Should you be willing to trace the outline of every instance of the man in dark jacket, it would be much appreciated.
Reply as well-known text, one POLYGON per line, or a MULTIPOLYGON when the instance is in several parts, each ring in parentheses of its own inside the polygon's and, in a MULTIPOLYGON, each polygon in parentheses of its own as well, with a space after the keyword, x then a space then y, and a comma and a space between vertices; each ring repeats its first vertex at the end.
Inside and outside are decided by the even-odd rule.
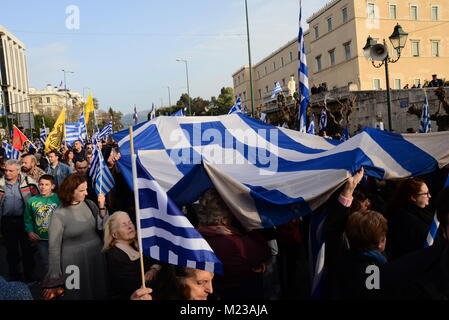
POLYGON ((381 270, 380 277, 380 296, 385 299, 424 299, 445 300, 449 300, 449 226, 448 222, 449 218, 449 187, 440 192, 436 205, 437 217, 440 223, 440 228, 443 234, 443 240, 427 248, 416 251, 384 266, 381 270))

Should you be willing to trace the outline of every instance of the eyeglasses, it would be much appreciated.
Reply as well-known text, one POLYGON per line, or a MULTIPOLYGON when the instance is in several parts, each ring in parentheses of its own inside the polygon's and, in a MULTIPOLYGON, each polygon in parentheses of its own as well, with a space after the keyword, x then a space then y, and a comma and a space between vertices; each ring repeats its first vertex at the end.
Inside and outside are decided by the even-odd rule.
POLYGON ((430 193, 428 192, 424 192, 426 193, 417 193, 418 196, 422 195, 426 195, 426 196, 430 197, 430 193))

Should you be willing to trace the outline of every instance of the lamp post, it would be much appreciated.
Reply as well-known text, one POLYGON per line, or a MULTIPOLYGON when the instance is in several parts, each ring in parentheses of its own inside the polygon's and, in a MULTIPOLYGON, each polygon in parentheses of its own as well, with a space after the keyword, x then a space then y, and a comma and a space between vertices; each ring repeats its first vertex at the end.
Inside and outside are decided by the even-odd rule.
POLYGON ((63 68, 62 72, 64 73, 64 87, 66 98, 66 108, 68 114, 68 94, 66 78, 66 74, 69 73, 73 74, 75 72, 64 70, 63 68))
POLYGON ((245 0, 246 21, 247 27, 247 37, 248 55, 249 63, 250 83, 250 87, 251 107, 251 116, 254 117, 254 103, 253 86, 252 67, 251 53, 250 42, 249 23, 248 15, 248 11, 247 0, 245 0))
POLYGON ((390 58, 388 53, 388 49, 385 38, 383 41, 383 44, 376 44, 373 38, 369 36, 366 43, 365 47, 363 48, 364 52, 363 53, 365 57, 371 59, 372 65, 376 68, 380 68, 385 65, 386 86, 387 90, 388 123, 389 125, 389 130, 392 131, 391 108, 391 98, 390 91, 389 74, 388 63, 396 63, 400 59, 402 50, 405 46, 407 40, 408 34, 402 28, 398 23, 394 28, 393 34, 389 37, 391 43, 393 47, 397 53, 397 58, 390 58), (375 60, 376 61, 380 61, 380 63, 376 64, 375 60))
POLYGON ((171 106, 171 102, 170 87, 169 86, 165 86, 162 88, 167 88, 168 90, 169 104, 169 108, 171 106))
POLYGON ((189 116, 192 116, 191 109, 191 104, 190 100, 191 100, 189 88, 189 83, 188 68, 188 64, 187 60, 183 59, 176 59, 176 61, 178 61, 185 62, 186 70, 187 83, 188 99, 189 112, 189 116))

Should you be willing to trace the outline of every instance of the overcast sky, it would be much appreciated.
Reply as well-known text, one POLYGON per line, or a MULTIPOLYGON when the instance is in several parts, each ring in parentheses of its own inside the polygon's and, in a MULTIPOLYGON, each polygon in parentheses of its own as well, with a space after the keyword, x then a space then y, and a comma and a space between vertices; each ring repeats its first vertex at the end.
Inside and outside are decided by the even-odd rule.
MULTIPOLYGON (((221 87, 232 86, 232 73, 248 62, 244 0, 167 0, 163 1, 143 0, 124 1, 88 0, 41 0, 37 1, 13 0, 1 0, 0 23, 26 44, 30 87, 43 88, 48 84, 58 86, 63 79, 62 68, 76 73, 67 75, 68 88, 82 93, 87 86, 99 100, 102 108, 112 107, 125 113, 131 113, 135 104, 138 110, 148 110, 153 102, 157 107, 168 104, 168 86, 170 86, 172 105, 186 90, 185 63, 175 61, 179 58, 188 59, 190 87, 191 96, 207 99, 218 95, 221 87), (72 4, 79 9, 79 29, 77 29, 74 11, 65 12, 72 4)), ((248 0, 248 5, 253 64, 257 62, 298 35, 299 0, 248 0)), ((303 21, 325 5, 328 1, 303 0, 303 21)))

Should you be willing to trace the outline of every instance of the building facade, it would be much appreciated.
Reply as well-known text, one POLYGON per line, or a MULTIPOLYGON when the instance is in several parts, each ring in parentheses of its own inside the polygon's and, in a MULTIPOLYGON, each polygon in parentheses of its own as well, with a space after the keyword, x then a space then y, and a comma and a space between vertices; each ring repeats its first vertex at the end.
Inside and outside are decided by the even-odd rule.
POLYGON ((83 105, 84 105, 84 99, 81 94, 68 90, 58 88, 48 84, 46 88, 42 90, 31 88, 29 90, 29 99, 31 103, 34 114, 40 114, 52 117, 57 117, 59 114, 62 108, 66 108, 66 116, 68 121, 74 122, 79 115, 83 105))
POLYGON ((6 112, 19 114, 32 112, 28 98, 28 81, 27 62, 25 52, 26 48, 24 44, 8 31, 7 29, 0 25, 0 82, 2 93, 1 97, 3 107, 6 108, 6 112))
MULTIPOLYGON (((371 62, 362 54, 368 35, 381 44, 385 38, 391 58, 397 55, 388 38, 392 34, 395 25, 399 23, 409 35, 399 61, 389 65, 391 89, 401 89, 406 86, 421 86, 432 79, 432 74, 438 74, 438 78, 449 78, 449 33, 444 31, 449 19, 449 1, 414 0, 410 2, 387 0, 333 0, 320 10, 313 14, 307 21, 309 28, 304 34, 309 74, 309 88, 325 83, 329 90, 348 86, 352 90, 386 90, 385 68, 374 68, 371 62)), ((289 79, 293 75, 298 87, 298 39, 294 39, 253 66, 253 85, 255 106, 266 106, 271 104, 271 93, 277 80, 286 92, 289 79)), ((249 68, 245 67, 233 74, 235 92, 237 97, 245 94, 249 101, 249 84, 239 84, 238 77, 245 73, 245 81, 249 81, 249 68)))

